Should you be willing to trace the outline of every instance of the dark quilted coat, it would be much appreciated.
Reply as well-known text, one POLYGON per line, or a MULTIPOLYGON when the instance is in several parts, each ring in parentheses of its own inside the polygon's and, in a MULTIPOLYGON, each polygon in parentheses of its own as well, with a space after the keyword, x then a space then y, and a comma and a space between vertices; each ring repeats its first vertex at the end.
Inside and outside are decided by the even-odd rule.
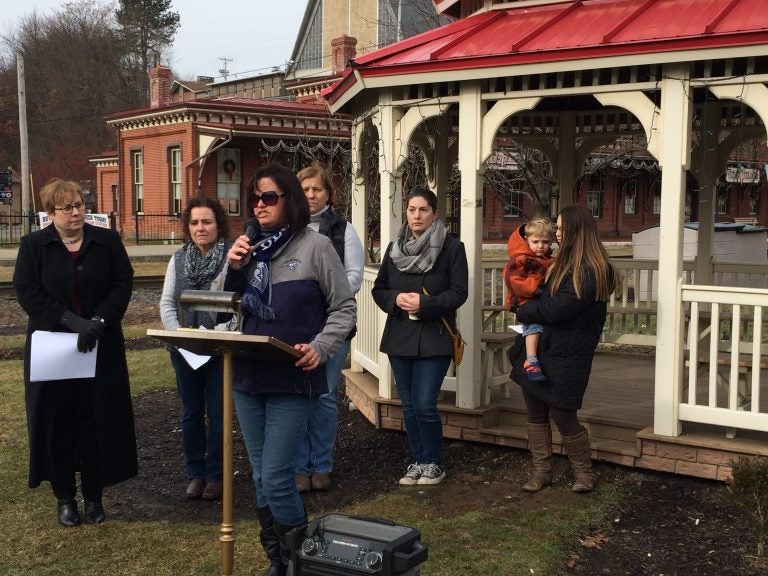
POLYGON ((577 298, 572 279, 567 277, 557 292, 552 296, 546 287, 540 299, 529 302, 518 308, 517 320, 524 324, 538 323, 544 325, 544 331, 540 338, 538 349, 538 358, 547 379, 543 382, 530 382, 526 376, 523 367, 525 356, 524 340, 519 335, 508 352, 512 366, 511 378, 531 394, 551 406, 567 410, 580 410, 591 370, 593 356, 605 322, 607 305, 605 301, 595 301, 595 287, 594 274, 587 273, 581 283, 581 298, 577 298))

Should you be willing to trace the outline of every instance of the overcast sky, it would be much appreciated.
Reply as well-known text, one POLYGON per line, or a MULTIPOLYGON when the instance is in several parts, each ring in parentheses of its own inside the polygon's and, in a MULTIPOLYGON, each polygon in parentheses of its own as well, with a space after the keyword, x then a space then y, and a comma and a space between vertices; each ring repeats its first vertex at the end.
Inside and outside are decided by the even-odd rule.
MULTIPOLYGON (((308 0, 223 0, 219 2, 204 2, 200 0, 172 0, 172 10, 179 12, 181 19, 174 45, 171 67, 182 79, 194 79, 197 75, 220 77, 226 59, 226 67, 231 74, 248 76, 268 71, 275 66, 284 66, 290 57, 308 0)), ((31 13, 35 9, 42 15, 48 15, 68 2, 62 0, 0 0, 3 8, 0 12, 0 35, 5 35, 18 24, 20 18, 31 13)), ((108 0, 96 0, 103 4, 108 0)))

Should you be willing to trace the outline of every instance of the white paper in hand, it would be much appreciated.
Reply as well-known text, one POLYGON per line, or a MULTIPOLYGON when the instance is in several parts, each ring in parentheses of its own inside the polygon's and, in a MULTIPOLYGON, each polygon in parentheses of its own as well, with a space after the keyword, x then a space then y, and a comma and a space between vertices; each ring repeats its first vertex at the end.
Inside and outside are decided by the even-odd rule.
POLYGON ((90 352, 82 353, 77 350, 77 343, 78 335, 73 333, 42 331, 38 330, 32 333, 31 342, 30 371, 30 378, 31 382, 95 377, 98 345, 90 352))
POLYGON ((508 327, 518 334, 522 334, 524 330, 524 329, 523 325, 508 325, 508 327))

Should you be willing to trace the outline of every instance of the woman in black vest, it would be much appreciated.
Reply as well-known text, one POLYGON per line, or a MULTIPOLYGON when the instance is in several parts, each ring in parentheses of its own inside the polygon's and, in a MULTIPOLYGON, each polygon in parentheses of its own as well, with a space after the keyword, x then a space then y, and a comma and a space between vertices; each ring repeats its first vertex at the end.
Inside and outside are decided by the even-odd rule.
MULTIPOLYGON (((337 431, 338 409, 338 388, 341 376, 355 331, 353 330, 340 348, 324 365, 328 383, 328 392, 320 396, 307 421, 307 432, 299 445, 296 460, 296 485, 300 493, 310 490, 328 490, 331 486, 330 476, 337 431)), ((309 228, 329 237, 344 267, 353 295, 358 292, 362 283, 364 263, 364 252, 360 239, 352 225, 334 211, 334 187, 327 170, 317 162, 298 172, 297 176, 309 204, 310 214, 309 228)))
MULTIPOLYGON (((182 215, 182 221, 186 242, 183 247, 176 251, 168 264, 160 305, 161 317, 165 330, 177 330, 180 326, 213 329, 217 319, 209 313, 186 311, 181 323, 179 316, 179 296, 185 290, 222 290, 227 270, 226 255, 230 244, 226 242, 227 224, 225 212, 217 200, 197 196, 189 201, 182 215)), ((222 369, 220 356, 214 356, 195 371, 177 349, 171 349, 170 353, 182 406, 181 426, 185 465, 189 482, 186 492, 187 498, 219 499, 222 494, 222 369)))

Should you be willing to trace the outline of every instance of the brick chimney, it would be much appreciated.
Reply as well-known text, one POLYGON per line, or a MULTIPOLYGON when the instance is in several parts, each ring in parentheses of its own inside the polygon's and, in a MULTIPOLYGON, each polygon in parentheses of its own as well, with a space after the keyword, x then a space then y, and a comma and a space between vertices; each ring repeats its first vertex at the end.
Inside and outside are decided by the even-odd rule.
POLYGON ((346 67, 348 61, 356 56, 356 47, 357 39, 350 36, 344 35, 331 40, 332 56, 332 74, 340 74, 346 67))
POLYGON ((161 66, 157 66, 149 71, 150 108, 157 108, 169 106, 171 102, 171 96, 172 72, 170 68, 161 66))

